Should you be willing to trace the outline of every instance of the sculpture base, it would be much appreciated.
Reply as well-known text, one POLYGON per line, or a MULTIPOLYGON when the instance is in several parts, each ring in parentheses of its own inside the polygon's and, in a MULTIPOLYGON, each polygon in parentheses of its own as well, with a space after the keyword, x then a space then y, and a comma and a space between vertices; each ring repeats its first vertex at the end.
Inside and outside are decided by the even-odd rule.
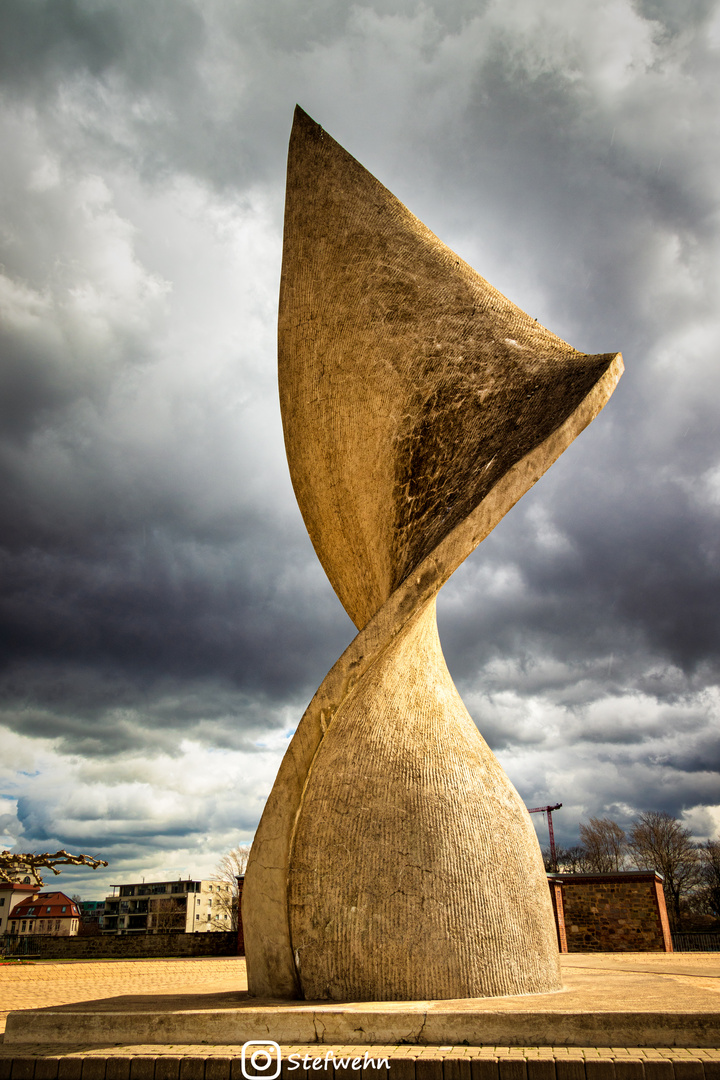
POLYGON ((10 1013, 5 1036, 6 1051, 25 1052, 41 1043, 47 1052, 67 1053, 102 1048, 163 1046, 171 1053, 190 1046, 224 1046, 236 1054, 244 1041, 270 1039, 282 1045, 392 1046, 399 1043, 430 1046, 679 1047, 720 1047, 720 999, 716 993, 720 964, 710 953, 698 964, 697 956, 636 954, 575 955, 562 957, 564 989, 551 994, 425 1002, 360 1003, 262 1002, 241 993, 202 995, 134 996, 10 1013))

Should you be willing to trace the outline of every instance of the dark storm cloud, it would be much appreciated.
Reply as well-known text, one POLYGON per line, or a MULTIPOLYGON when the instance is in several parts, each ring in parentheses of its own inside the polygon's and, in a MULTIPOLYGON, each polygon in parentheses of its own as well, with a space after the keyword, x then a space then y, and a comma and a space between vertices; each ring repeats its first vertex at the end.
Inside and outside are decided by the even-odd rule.
POLYGON ((121 5, 88 3, 84 0, 6 0, 0 12, 0 78, 10 91, 34 99, 57 93, 65 80, 92 79, 100 86, 104 78, 119 76, 140 92, 161 85, 170 93, 185 84, 188 89, 197 84, 196 63, 202 52, 205 36, 205 21, 195 5, 178 0, 155 0, 151 5, 134 0, 121 5))
POLYGON ((6 0, 0 12, 0 79, 10 87, 37 93, 39 83, 54 86, 58 77, 69 71, 75 72, 84 70, 96 77, 123 54, 122 25, 117 13, 110 10, 91 10, 85 5, 69 0, 28 0, 6 0))
MULTIPOLYGON (((25 559, 6 559, 3 569, 8 586, 0 632, 5 662, 24 661, 35 655, 91 667, 95 663, 137 673, 138 679, 151 673, 197 677, 213 672, 247 688, 269 687, 280 697, 299 679, 308 660, 305 623, 301 611, 322 587, 320 573, 314 573, 310 595, 302 595, 302 581, 293 580, 283 556, 292 558, 292 550, 272 551, 270 538, 261 533, 239 553, 196 546, 188 553, 181 542, 156 536, 125 551, 109 548, 101 564, 82 551, 72 555, 29 553, 25 559)), ((318 625, 318 652, 326 651, 327 638, 348 631, 330 611, 327 628, 318 625)))
POLYGON ((277 61, 272 44, 263 40, 263 19, 253 17, 258 5, 200 5, 177 0, 94 5, 83 0, 11 0, 3 6, 0 21, 0 65, 10 97, 47 110, 47 117, 61 121, 48 126, 48 142, 59 151, 114 163, 131 162, 143 177, 164 182, 179 170, 206 177, 222 186, 242 187, 260 175, 267 180, 270 162, 281 188, 283 150, 255 134, 259 127, 273 125, 275 137, 282 139, 286 122, 266 107, 267 85, 262 66, 277 61), (237 68, 225 72, 222 42, 207 39, 227 33, 237 34, 237 68), (83 123, 75 127, 61 123, 67 108, 83 110, 83 123), (217 77, 239 79, 241 87, 229 85, 226 99, 214 81, 217 77), (207 67, 221 60, 216 73, 207 67))
MULTIPOLYGON (((490 600, 478 597, 477 608, 469 606, 447 630, 448 644, 461 672, 491 656, 534 652, 540 642, 553 654, 576 662, 607 651, 617 655, 616 677, 626 650, 640 651, 684 670, 689 675, 704 663, 717 673, 720 639, 717 614, 720 597, 716 547, 717 520, 702 509, 677 484, 648 473, 632 476, 632 509, 612 478, 606 486, 594 467, 574 469, 571 489, 556 483, 550 492, 552 525, 560 541, 547 547, 536 541, 533 511, 547 505, 542 488, 514 512, 514 517, 486 544, 481 556, 492 566, 516 566, 522 583, 510 599, 504 594, 490 600), (463 649, 469 650, 464 664, 463 649)), ((454 587, 462 589, 462 577, 454 587)))
POLYGON ((142 742, 167 746, 181 732, 203 724, 206 736, 222 742, 232 738, 229 728, 258 736, 278 706, 291 700, 296 708, 309 698, 350 637, 350 623, 334 603, 322 610, 316 599, 326 589, 319 570, 309 576, 292 572, 301 560, 288 544, 273 554, 266 534, 260 531, 240 552, 196 546, 189 553, 181 543, 154 537, 142 545, 108 547, 102 560, 77 550, 72 556, 34 552, 25 557, 6 558, 3 577, 9 584, 0 606, 0 636, 3 658, 0 680, 8 707, 4 721, 24 733, 50 737, 61 735, 65 747, 82 752, 113 754, 142 742), (306 611, 313 608, 314 633, 308 641, 306 611), (172 686, 171 711, 162 702, 172 686), (28 699, 36 703, 35 709, 21 707, 28 699))

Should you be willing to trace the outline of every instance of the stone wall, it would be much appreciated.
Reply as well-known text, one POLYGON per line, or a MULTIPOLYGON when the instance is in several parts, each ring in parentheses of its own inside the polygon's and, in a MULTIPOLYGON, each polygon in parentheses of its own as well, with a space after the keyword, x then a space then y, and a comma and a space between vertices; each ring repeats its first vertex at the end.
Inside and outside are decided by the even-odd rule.
POLYGON ((59 937, 32 934, 32 955, 47 959, 91 959, 118 958, 232 956, 237 955, 237 933, 233 932, 181 933, 124 935, 59 937))
POLYGON ((661 876, 653 871, 605 874, 558 874, 548 875, 554 901, 560 892, 561 903, 555 903, 561 952, 563 923, 567 952, 672 951, 672 947, 661 876))

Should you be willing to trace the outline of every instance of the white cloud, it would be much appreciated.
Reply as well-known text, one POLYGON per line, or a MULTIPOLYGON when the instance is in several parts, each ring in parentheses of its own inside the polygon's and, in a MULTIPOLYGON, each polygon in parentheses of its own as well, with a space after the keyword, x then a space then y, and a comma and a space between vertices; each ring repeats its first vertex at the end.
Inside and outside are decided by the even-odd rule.
POLYGON ((197 877, 210 876, 220 857, 233 846, 250 841, 288 739, 288 731, 262 737, 262 746, 252 751, 222 750, 192 739, 179 739, 176 754, 127 753, 110 759, 85 761, 80 757, 60 752, 57 741, 25 737, 2 729, 3 750, 0 782, 9 795, 2 805, 6 843, 18 850, 55 850, 59 847, 105 858, 111 863, 107 869, 93 872, 66 870, 63 886, 74 885, 102 896, 110 883, 131 875, 160 879, 180 873, 197 877), (13 802, 18 802, 17 817, 13 813, 13 802))

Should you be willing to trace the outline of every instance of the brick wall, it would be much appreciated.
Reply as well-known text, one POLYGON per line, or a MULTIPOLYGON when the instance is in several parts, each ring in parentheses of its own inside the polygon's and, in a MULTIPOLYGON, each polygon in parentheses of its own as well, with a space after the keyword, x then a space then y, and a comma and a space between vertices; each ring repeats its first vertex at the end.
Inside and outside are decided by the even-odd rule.
POLYGON ((662 878, 654 872, 623 872, 608 875, 553 874, 548 877, 553 899, 561 949, 562 950, 562 924, 568 952, 603 951, 673 951, 662 886, 662 878))
POLYGON ((32 935, 33 955, 48 959, 138 958, 143 957, 174 957, 221 956, 237 955, 237 933, 233 931, 221 932, 193 933, 142 934, 117 936, 113 935, 89 937, 61 937, 32 935))

